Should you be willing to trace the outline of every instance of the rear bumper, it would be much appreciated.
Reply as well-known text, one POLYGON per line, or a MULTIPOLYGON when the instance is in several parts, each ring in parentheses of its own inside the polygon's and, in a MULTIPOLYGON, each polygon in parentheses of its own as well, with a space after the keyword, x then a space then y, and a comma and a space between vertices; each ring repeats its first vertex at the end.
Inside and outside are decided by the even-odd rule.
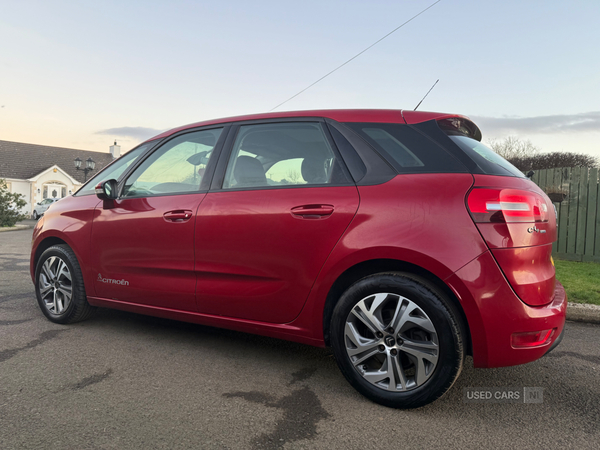
POLYGON ((496 367, 509 366, 527 363, 540 358, 554 348, 561 341, 566 317, 567 298, 563 286, 557 281, 553 301, 548 305, 536 307, 529 306, 522 302, 509 285, 493 257, 487 251, 445 280, 460 300, 469 325, 475 367, 496 367), (555 330, 551 337, 541 345, 524 348, 515 348, 512 344, 512 337, 514 333, 536 332, 549 329, 555 330))
POLYGON ((565 331, 565 329, 564 326, 562 331, 550 346, 545 353, 544 356, 546 355, 556 348, 562 341, 564 337, 565 331))

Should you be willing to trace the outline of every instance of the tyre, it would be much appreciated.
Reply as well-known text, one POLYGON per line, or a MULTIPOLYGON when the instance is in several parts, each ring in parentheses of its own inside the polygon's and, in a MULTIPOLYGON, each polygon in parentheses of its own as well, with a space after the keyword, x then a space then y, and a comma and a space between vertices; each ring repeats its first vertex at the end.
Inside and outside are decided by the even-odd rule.
POLYGON ((34 210, 32 216, 34 220, 38 220, 40 216, 38 215, 37 211, 34 210))
POLYGON ((407 273, 382 273, 363 278, 351 286, 341 297, 334 310, 330 326, 332 347, 340 370, 351 385, 366 397, 375 402, 389 407, 405 409, 420 407, 436 400, 450 388, 461 372, 465 356, 464 327, 452 304, 437 288, 426 281, 407 273))
POLYGON ((36 265, 35 278, 35 287, 38 304, 46 317, 53 322, 64 324, 77 322, 87 319, 96 310, 87 302, 81 269, 74 253, 71 248, 66 245, 55 245, 44 251, 36 265))

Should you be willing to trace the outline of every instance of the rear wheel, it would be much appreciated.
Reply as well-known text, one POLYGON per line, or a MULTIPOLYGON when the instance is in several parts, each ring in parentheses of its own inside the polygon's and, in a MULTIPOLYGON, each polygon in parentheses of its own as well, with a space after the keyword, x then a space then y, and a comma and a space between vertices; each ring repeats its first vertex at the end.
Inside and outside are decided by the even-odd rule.
POLYGON ((43 252, 36 266, 35 281, 36 294, 39 306, 46 317, 53 322, 62 324, 71 323, 87 319, 95 310, 87 301, 84 287, 83 278, 79 264, 75 255, 71 248, 66 245, 57 245, 49 248, 43 252))
POLYGON ((415 408, 431 402, 442 396, 452 385, 460 373, 465 355, 462 325, 450 302, 441 292, 425 280, 403 273, 385 273, 367 277, 354 284, 343 294, 334 310, 331 325, 331 341, 338 366, 348 381, 361 393, 377 403, 394 408, 415 408))

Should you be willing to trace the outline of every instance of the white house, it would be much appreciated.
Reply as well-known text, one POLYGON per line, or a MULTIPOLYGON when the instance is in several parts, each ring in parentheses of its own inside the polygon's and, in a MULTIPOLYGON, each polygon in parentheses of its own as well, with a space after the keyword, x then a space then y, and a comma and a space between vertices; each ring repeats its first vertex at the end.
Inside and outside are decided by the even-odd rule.
POLYGON ((120 147, 116 144, 110 147, 110 153, 97 152, 6 141, 0 140, 0 178, 6 181, 10 192, 16 192, 24 195, 27 205, 22 209, 25 214, 31 215, 34 205, 46 198, 62 198, 75 192, 84 184, 84 171, 76 169, 74 161, 78 157, 82 162, 81 170, 85 166, 86 159, 91 158, 95 163, 95 169, 87 173, 87 180, 115 159, 120 156, 120 147))

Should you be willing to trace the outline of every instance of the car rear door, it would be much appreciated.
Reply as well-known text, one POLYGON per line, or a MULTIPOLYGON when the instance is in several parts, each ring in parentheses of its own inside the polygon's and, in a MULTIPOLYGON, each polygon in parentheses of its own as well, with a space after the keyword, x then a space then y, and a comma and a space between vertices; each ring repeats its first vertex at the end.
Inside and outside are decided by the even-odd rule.
POLYGON ((255 123, 236 126, 231 133, 231 152, 221 156, 212 187, 198 210, 196 225, 196 263, 198 312, 208 314, 274 323, 288 323, 298 315, 322 266, 356 213, 359 202, 357 189, 322 123, 315 119, 307 121, 289 121, 273 123, 255 123))

